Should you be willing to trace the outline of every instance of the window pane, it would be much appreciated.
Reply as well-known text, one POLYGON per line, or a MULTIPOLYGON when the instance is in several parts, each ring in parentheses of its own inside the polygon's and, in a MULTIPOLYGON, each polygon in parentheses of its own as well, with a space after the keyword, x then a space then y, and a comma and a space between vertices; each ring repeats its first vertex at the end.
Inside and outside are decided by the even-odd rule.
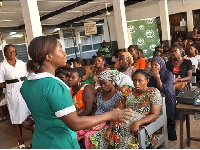
POLYGON ((92 36, 93 44, 100 43, 102 42, 102 36, 100 35, 94 35, 92 36))
MULTIPOLYGON (((74 47, 75 38, 73 42, 73 38, 69 38, 64 40, 65 42, 65 47, 74 47)), ((76 45, 75 44, 75 46, 76 46, 76 45)))
POLYGON ((84 45, 91 45, 91 41, 90 36, 84 36, 82 37, 81 38, 81 44, 84 45))

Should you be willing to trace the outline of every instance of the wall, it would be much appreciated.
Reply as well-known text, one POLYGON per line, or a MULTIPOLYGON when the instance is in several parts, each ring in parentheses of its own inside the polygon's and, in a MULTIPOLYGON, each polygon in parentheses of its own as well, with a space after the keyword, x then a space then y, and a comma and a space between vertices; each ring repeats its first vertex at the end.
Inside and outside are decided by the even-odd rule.
MULTIPOLYGON (((126 17, 127 21, 144 19, 147 18, 159 17, 160 16, 159 7, 159 1, 146 1, 135 4, 134 6, 130 6, 126 8, 126 17)), ((181 12, 187 12, 188 15, 192 13, 192 10, 200 9, 200 0, 169 0, 168 3, 168 5, 169 15, 181 12)), ((109 21, 109 25, 111 29, 111 34, 112 40, 116 40, 116 29, 115 24, 114 17, 115 16, 111 15, 108 17, 109 21)), ((192 17, 190 16, 189 15, 188 27, 188 31, 192 31, 193 25, 193 24, 191 21, 192 17)), ((109 36, 107 30, 106 31, 107 25, 104 20, 104 28, 106 32, 105 33, 105 37, 107 40, 109 36)))

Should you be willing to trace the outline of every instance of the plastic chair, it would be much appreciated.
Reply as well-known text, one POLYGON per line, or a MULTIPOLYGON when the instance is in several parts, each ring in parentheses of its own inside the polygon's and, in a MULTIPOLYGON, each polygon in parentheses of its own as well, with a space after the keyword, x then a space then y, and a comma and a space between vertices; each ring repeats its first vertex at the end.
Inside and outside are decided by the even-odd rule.
POLYGON ((190 85, 192 89, 193 89, 197 88, 197 84, 195 83, 197 83, 196 78, 196 66, 194 65, 192 65, 192 77, 190 81, 190 85))
POLYGON ((145 141, 148 135, 150 136, 151 135, 159 129, 161 128, 162 130, 161 136, 160 134, 159 137, 158 142, 155 146, 154 144, 154 148, 157 148, 163 144, 163 148, 166 149, 168 149, 168 140, 167 123, 166 107, 165 102, 165 97, 163 97, 162 102, 162 107, 160 115, 157 120, 144 127, 141 128, 138 132, 138 136, 140 147, 141 149, 145 149, 147 148, 145 144, 145 141))

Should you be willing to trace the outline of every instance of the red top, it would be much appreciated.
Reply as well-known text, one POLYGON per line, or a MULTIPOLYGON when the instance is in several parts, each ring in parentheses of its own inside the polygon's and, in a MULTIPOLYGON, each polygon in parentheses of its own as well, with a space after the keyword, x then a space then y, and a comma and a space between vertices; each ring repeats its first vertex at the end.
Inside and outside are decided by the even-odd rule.
POLYGON ((179 74, 180 69, 180 65, 176 66, 174 66, 173 70, 173 74, 179 74))

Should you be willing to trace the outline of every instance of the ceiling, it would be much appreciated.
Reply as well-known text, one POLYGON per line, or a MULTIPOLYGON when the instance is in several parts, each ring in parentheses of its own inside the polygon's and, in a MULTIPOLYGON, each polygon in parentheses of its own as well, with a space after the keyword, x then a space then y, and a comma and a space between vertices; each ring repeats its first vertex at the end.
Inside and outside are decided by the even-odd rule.
MULTIPOLYGON (((106 8, 107 5, 107 10, 112 13, 113 9, 112 0, 103 1, 101 0, 92 0, 88 1, 70 0, 72 1, 66 0, 38 0, 38 8, 40 16, 40 18, 42 26, 50 27, 51 26, 57 27, 78 26, 83 25, 83 22, 88 21, 102 22, 105 16, 106 8)), ((0 28, 1 30, 6 29, 10 29, 14 28, 19 29, 23 29, 24 27, 24 22, 21 8, 21 4, 19 0, 13 1, 4 0, 0 0, 1 1, 2 1, 2 6, 0 6, 0 28)), ((125 6, 128 6, 133 5, 139 2, 145 0, 132 1, 126 0, 125 2, 125 6)))

